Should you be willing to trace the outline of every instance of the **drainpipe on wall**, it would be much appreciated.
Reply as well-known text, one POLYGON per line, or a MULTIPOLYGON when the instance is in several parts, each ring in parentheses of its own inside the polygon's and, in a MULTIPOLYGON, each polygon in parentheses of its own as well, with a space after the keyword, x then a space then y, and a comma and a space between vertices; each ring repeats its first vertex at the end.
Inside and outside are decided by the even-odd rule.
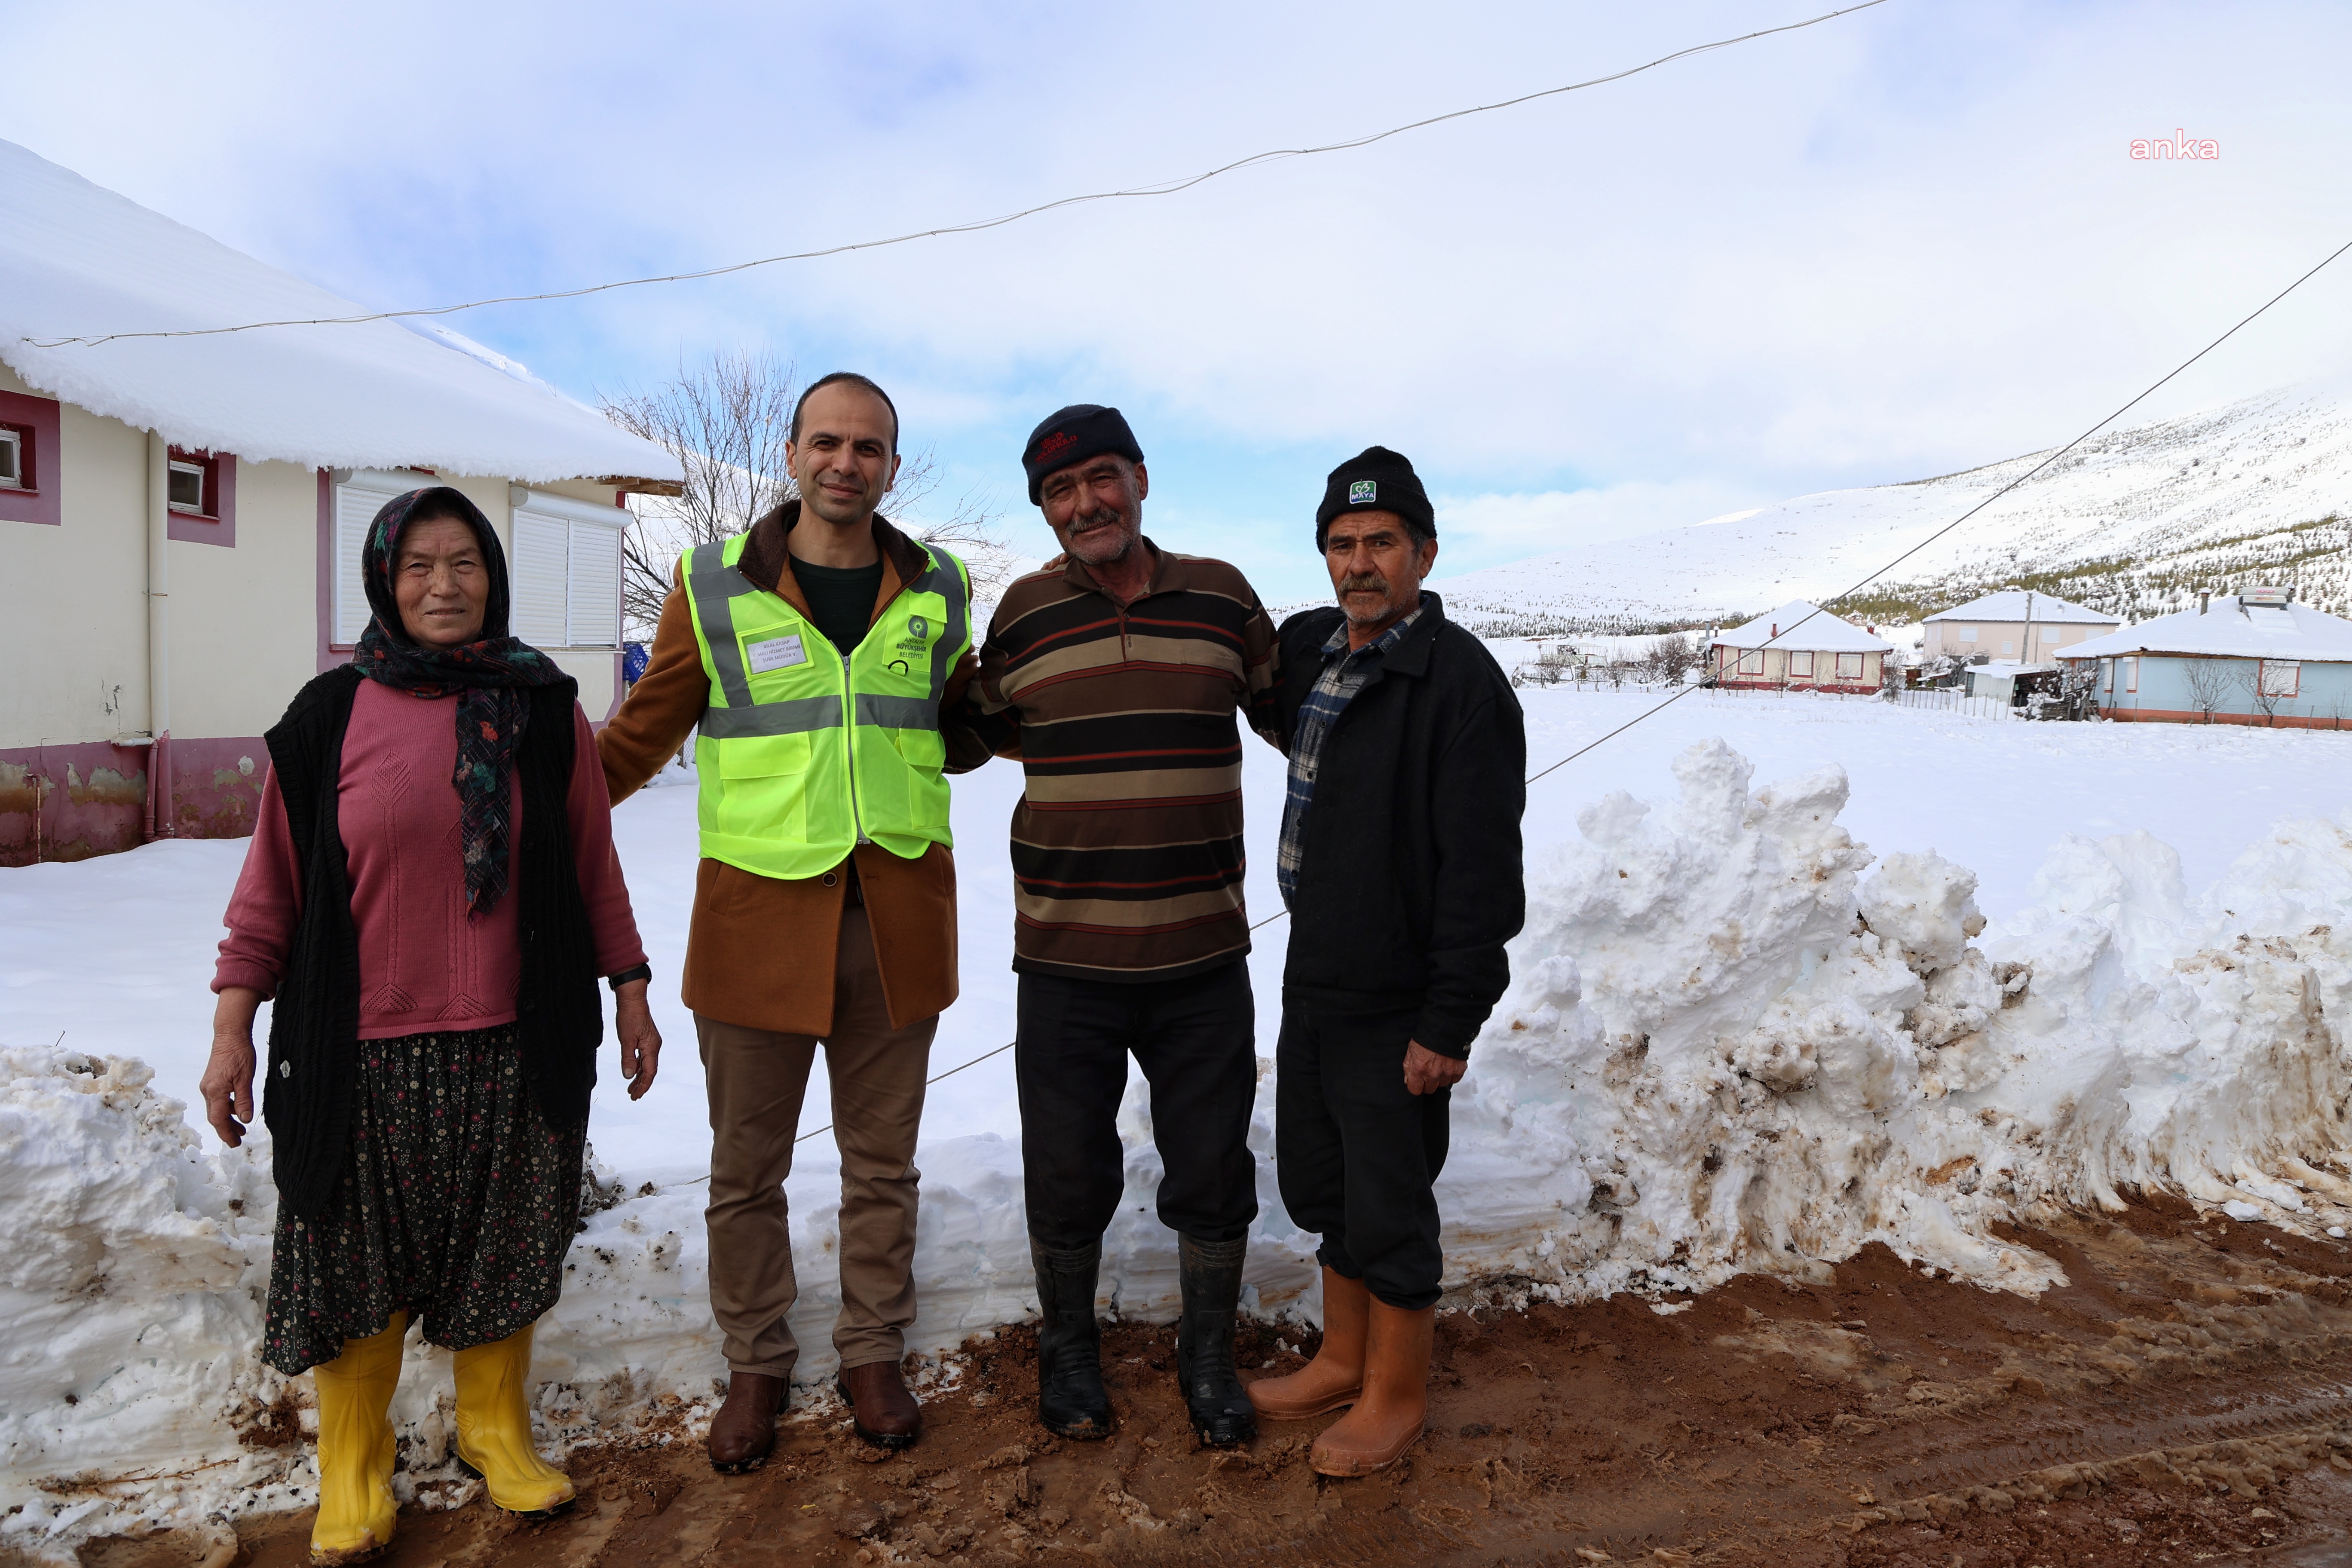
POLYGON ((148 432, 146 529, 147 558, 148 730, 150 741, 144 828, 146 840, 173 836, 173 810, 169 780, 168 742, 169 734, 168 521, 169 446, 158 432, 148 432))

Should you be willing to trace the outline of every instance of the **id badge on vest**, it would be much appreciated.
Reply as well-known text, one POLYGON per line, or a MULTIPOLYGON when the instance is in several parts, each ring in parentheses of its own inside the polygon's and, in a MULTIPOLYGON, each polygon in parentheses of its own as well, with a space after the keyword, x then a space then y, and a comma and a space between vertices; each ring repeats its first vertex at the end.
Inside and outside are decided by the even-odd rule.
POLYGON ((749 644, 744 649, 750 672, 756 675, 806 663, 808 659, 801 635, 792 634, 749 644))

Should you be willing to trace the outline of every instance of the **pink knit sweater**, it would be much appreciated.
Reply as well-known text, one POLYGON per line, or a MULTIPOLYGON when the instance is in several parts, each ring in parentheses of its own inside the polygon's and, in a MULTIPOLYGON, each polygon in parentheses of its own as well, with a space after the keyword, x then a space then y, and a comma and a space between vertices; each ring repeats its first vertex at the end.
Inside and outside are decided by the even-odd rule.
MULTIPOLYGON (((478 1029, 514 1021, 520 977, 517 898, 511 890, 479 921, 467 919, 456 790, 455 697, 423 700, 371 680, 359 685, 342 752, 339 804, 359 944, 362 1039, 478 1029)), ((239 985, 274 995, 299 916, 299 891, 286 815, 274 772, 266 782, 250 847, 226 913, 213 990, 239 985)), ((646 962, 612 837, 607 794, 590 723, 575 703, 575 763, 567 798, 571 835, 600 975, 646 962)), ((509 843, 520 847, 522 804, 516 784, 509 843)))

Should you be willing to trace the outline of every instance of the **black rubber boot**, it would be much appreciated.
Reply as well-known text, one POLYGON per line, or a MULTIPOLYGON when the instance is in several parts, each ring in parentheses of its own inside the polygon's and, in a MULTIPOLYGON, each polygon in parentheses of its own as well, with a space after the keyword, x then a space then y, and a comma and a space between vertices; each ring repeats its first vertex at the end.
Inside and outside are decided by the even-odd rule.
POLYGON ((1111 1434, 1111 1414, 1101 1374, 1099 1327, 1094 1314, 1101 1248, 1099 1243, 1081 1248, 1052 1248, 1032 1237, 1032 1252, 1042 1320, 1038 1336, 1039 1376, 1038 1413, 1041 1423, 1055 1435, 1077 1440, 1098 1440, 1111 1434))
POLYGON ((1178 1376, 1192 1425, 1204 1445, 1226 1447, 1246 1442, 1255 1436, 1255 1409, 1236 1372, 1234 1351, 1236 1315, 1247 1238, 1215 1244, 1180 1235, 1181 1305, 1177 1348, 1178 1376))

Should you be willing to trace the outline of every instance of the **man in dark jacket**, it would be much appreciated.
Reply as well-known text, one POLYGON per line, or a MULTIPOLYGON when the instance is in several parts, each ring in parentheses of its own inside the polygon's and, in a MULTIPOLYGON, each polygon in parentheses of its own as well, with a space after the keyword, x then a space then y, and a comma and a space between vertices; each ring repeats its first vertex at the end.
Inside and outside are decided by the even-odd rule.
POLYGON ((1253 1384, 1249 1392, 1262 1419, 1297 1419, 1353 1406, 1315 1442, 1310 1463, 1324 1475, 1360 1475, 1388 1468, 1421 1436, 1426 1415, 1426 1378, 1443 1266, 1433 1184, 1446 1154, 1449 1089, 1463 1077, 1471 1043, 1508 981, 1505 945, 1523 922, 1524 721, 1507 678, 1476 637, 1445 619, 1438 596, 1420 588, 1437 554, 1433 507, 1407 458, 1374 446, 1331 472, 1316 526, 1339 605, 1300 613, 1280 627, 1277 711, 1291 763, 1276 873, 1291 919, 1277 1057, 1277 1158, 1281 1194, 1293 1220, 1323 1237, 1324 1343, 1298 1373, 1253 1384))

